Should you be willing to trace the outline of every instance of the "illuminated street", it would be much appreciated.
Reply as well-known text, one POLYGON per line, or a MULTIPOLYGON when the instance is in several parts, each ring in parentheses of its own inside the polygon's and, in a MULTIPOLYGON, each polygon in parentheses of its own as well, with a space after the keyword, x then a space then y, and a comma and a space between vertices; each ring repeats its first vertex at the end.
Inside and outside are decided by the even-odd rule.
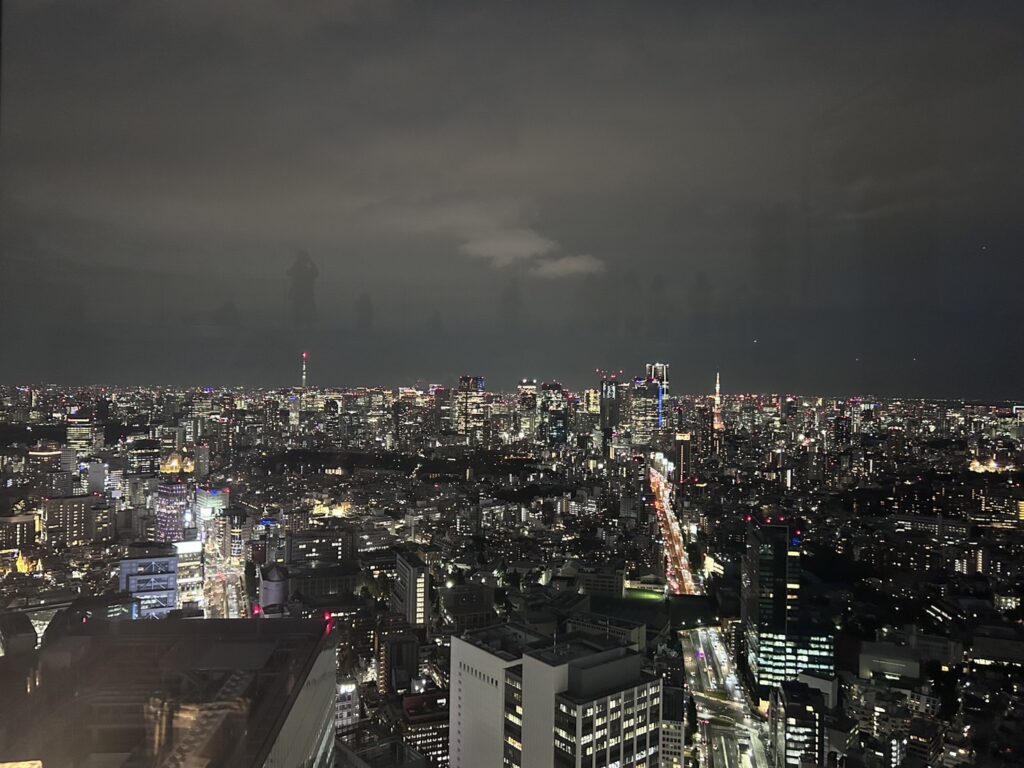
POLYGON ((667 577, 672 594, 700 594, 693 581, 678 520, 671 507, 671 492, 662 474, 652 467, 650 471, 650 484, 655 496, 654 503, 665 545, 667 561, 667 577))
MULTIPOLYGON (((701 627, 680 632, 688 688, 696 700, 700 727, 700 757, 702 765, 731 768, 769 765, 758 732, 764 726, 752 716, 719 627, 701 627)), ((673 594, 698 595, 702 592, 690 569, 681 528, 672 507, 672 490, 662 473, 652 467, 650 471, 650 481, 668 560, 669 584, 673 594)))

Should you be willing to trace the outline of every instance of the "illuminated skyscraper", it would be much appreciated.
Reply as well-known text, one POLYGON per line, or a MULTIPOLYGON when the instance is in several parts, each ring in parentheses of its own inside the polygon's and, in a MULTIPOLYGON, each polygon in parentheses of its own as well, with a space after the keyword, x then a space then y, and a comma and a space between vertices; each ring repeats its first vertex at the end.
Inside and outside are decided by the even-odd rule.
POLYGON ((195 508, 200 521, 205 522, 212 520, 220 512, 230 507, 230 488, 197 488, 195 508))
POLYGON ((546 445, 563 445, 568 439, 568 401, 563 386, 556 381, 542 384, 540 395, 540 424, 539 428, 540 438, 546 445))
POLYGON ((91 540, 93 531, 90 519, 90 512, 94 499, 88 496, 81 495, 77 496, 45 499, 43 503, 43 521, 48 542, 61 543, 71 546, 84 544, 91 540))
POLYGON ((180 541, 174 543, 177 558, 176 567, 177 599, 177 608, 202 608, 204 603, 204 564, 202 542, 197 541, 180 541))
POLYGON ((603 430, 614 429, 619 426, 622 414, 623 386, 618 380, 614 373, 603 377, 600 383, 600 425, 603 430))
POLYGON ((391 610, 404 618, 411 627, 423 628, 428 626, 430 618, 429 571, 421 559, 416 554, 399 554, 396 559, 397 575, 391 594, 391 610))
POLYGON ((171 543, 184 540, 186 536, 186 528, 194 528, 191 513, 188 508, 188 486, 183 483, 161 483, 157 489, 156 514, 156 541, 171 543))
POLYGON ((470 445, 481 445, 486 442, 488 421, 487 406, 484 393, 485 387, 485 379, 481 376, 461 376, 458 387, 454 395, 454 424, 456 433, 466 437, 470 445))
POLYGON ((97 428, 91 415, 87 413, 78 413, 67 417, 66 429, 68 446, 74 449, 78 458, 84 458, 90 456, 97 447, 97 443, 102 446, 102 427, 97 428))
POLYGON ((661 383, 655 380, 638 380, 633 384, 630 413, 630 431, 633 445, 650 445, 662 422, 663 394, 661 383))
POLYGON ((664 394, 667 395, 669 387, 669 364, 661 363, 648 363, 646 366, 646 379, 649 381, 655 381, 660 383, 664 394))
POLYGON ((40 478, 49 473, 54 473, 61 470, 61 462, 62 450, 59 443, 49 440, 42 440, 28 450, 27 463, 28 474, 35 479, 40 478))
POLYGON ((128 450, 128 470, 131 475, 154 475, 159 471, 161 454, 161 444, 158 440, 146 438, 131 441, 128 450))
POLYGON ((834 638, 830 629, 809 621, 801 614, 801 531, 785 522, 768 517, 764 522, 754 519, 748 521, 746 551, 742 565, 741 592, 741 622, 746 652, 743 665, 758 693, 762 707, 767 707, 771 690, 784 681, 796 679, 800 672, 807 671, 834 673, 834 638))
POLYGON ((805 764, 825 765, 825 741, 827 708, 822 693, 803 683, 788 680, 772 691, 769 718, 770 761, 773 768, 783 768, 805 764))
POLYGON ((676 452, 677 477, 680 484, 684 483, 693 476, 695 467, 694 456, 694 443, 691 433, 677 433, 675 438, 676 452))
POLYGON ((532 441, 536 440, 539 416, 538 409, 537 380, 523 379, 517 387, 516 415, 518 420, 519 432, 524 438, 532 441))

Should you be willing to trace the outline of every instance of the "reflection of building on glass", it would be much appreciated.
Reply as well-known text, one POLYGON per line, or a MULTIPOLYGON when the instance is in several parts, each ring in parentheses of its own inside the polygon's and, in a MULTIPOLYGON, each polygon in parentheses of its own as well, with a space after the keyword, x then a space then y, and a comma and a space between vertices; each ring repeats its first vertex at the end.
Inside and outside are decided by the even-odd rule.
POLYGON ((319 272, 307 252, 301 251, 297 254, 295 261, 287 273, 291 284, 289 296, 290 302, 292 323, 302 326, 314 324, 316 318, 316 310, 314 294, 314 283, 319 272))
POLYGON ((372 331, 374 324, 374 310, 372 298, 368 293, 364 291, 357 298, 354 305, 355 317, 354 316, 355 327, 358 331, 366 333, 372 331))

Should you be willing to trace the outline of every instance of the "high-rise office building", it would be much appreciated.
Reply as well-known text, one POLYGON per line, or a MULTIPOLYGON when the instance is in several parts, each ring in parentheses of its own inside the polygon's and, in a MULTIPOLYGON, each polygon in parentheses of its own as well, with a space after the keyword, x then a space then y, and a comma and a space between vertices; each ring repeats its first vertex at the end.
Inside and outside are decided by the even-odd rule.
POLYGON ((357 726, 360 720, 361 713, 359 687, 355 678, 347 677, 337 681, 336 686, 335 711, 335 729, 341 733, 346 732, 357 726))
POLYGON ((596 638, 570 634, 555 640, 514 625, 504 625, 453 638, 451 657, 450 761, 453 767, 504 765, 513 768, 555 766, 611 765, 658 766, 659 760, 662 680, 645 676, 641 670, 642 656, 627 648, 596 638))
POLYGON ((663 425, 663 411, 664 395, 661 383, 655 380, 636 380, 633 384, 630 414, 630 431, 633 444, 640 446, 650 445, 657 431, 663 425))
POLYGON ((66 497, 74 495, 75 491, 75 485, 74 481, 76 477, 71 471, 60 471, 45 473, 39 481, 38 491, 44 498, 61 497, 66 497))
POLYGON ((145 438, 134 440, 128 448, 128 473, 134 475, 154 475, 159 472, 161 455, 161 445, 159 440, 145 438))
POLYGON ((540 440, 547 445, 554 446, 565 444, 568 437, 569 405, 566 393, 561 384, 553 381, 542 385, 540 395, 540 412, 539 435, 540 440))
POLYGON ((675 437, 676 454, 675 458, 676 462, 677 480, 679 484, 684 484, 692 478, 695 472, 694 440, 691 433, 687 432, 685 433, 677 433, 675 437))
POLYGON ((78 458, 85 458, 91 455, 97 448, 102 446, 102 426, 97 427, 90 413, 81 412, 67 417, 66 425, 67 439, 67 445, 74 449, 78 458))
POLYGON ((627 765, 652 767, 660 765, 661 679, 646 676, 641 672, 642 656, 624 647, 608 647, 595 639, 566 637, 550 645, 526 651, 520 664, 505 671, 506 710, 504 758, 512 768, 535 766, 627 765))
POLYGON ((538 386, 536 380, 523 379, 517 387, 516 415, 518 422, 518 432, 524 439, 532 441, 536 439, 537 435, 539 418, 538 403, 538 386))
POLYGON ((212 487, 206 488, 196 488, 194 507, 198 526, 202 528, 209 525, 218 515, 230 506, 230 488, 216 488, 212 487))
POLYGON ((645 377, 647 381, 654 381, 659 383, 664 394, 667 395, 669 388, 669 365, 664 363, 646 363, 645 377))
POLYGON ((57 472, 61 470, 62 449, 59 443, 49 440, 42 440, 28 449, 26 470, 31 478, 39 478, 47 474, 57 472))
POLYGON ((619 425, 621 417, 622 393, 623 386, 614 375, 603 377, 600 383, 600 398, 599 402, 600 414, 600 425, 603 430, 614 429, 619 425))
POLYGON ((213 521, 214 541, 221 557, 233 565, 241 565, 244 561, 246 543, 251 539, 253 525, 243 509, 231 507, 217 514, 213 521))
POLYGON ((449 763, 449 723, 450 719, 449 692, 442 688, 402 696, 400 709, 395 706, 389 707, 391 716, 404 743, 412 747, 426 758, 427 764, 432 768, 445 768, 449 763))
POLYGON ((409 626, 419 629, 428 627, 430 621, 429 572, 428 568, 418 555, 411 553, 396 555, 396 577, 390 597, 391 610, 405 619, 409 626))
POLYGON ((68 497, 48 498, 43 501, 43 518, 47 539, 50 543, 60 543, 70 547, 87 543, 92 539, 93 532, 90 517, 90 511, 95 499, 89 496, 72 496, 68 497))
POLYGON ((745 652, 741 662, 758 694, 762 708, 768 707, 771 689, 785 681, 795 679, 801 671, 810 671, 830 674, 834 672, 834 636, 830 627, 808 620, 803 613, 800 599, 801 581, 801 530, 783 520, 767 518, 763 521, 751 518, 748 522, 746 550, 742 566, 741 597, 741 619, 745 652))
POLYGON ((185 540, 188 528, 194 530, 194 524, 188 500, 188 487, 185 483, 171 482, 160 484, 157 489, 156 510, 156 540, 162 542, 173 542, 185 540))
POLYGON ((199 540, 174 542, 174 546, 177 557, 177 571, 176 575, 177 591, 177 607, 182 608, 193 608, 202 609, 204 605, 204 569, 203 546, 199 540))
POLYGON ((178 593, 177 580, 178 572, 177 553, 172 543, 156 542, 143 542, 129 545, 119 565, 119 590, 127 593, 140 600, 140 618, 162 618, 178 607, 178 593))
POLYGON ((380 625, 374 635, 376 670, 378 691, 383 695, 408 692, 419 672, 419 639, 410 631, 396 631, 386 625, 380 625))
POLYGON ((474 446, 487 444, 488 436, 489 417, 485 393, 485 379, 481 376, 461 376, 454 395, 453 412, 455 433, 466 437, 469 444, 474 446))
POLYGON ((39 518, 35 513, 9 516, 0 516, 0 550, 22 549, 35 543, 37 536, 37 527, 39 518))
POLYGON ((203 444, 196 444, 193 449, 194 457, 194 474, 197 480, 203 481, 209 476, 210 470, 210 449, 209 445, 203 444))
POLYGON ((807 764, 819 766, 825 765, 825 744, 827 707, 822 693, 804 683, 787 680, 772 690, 770 701, 769 720, 770 765, 774 768, 798 768, 807 764))

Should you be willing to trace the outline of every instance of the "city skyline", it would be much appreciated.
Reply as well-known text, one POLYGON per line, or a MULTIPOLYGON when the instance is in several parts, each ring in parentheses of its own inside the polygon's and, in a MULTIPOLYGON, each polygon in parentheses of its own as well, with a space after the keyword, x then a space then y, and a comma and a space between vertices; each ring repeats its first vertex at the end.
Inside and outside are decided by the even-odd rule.
MULTIPOLYGON (((311 390, 325 393, 364 390, 381 390, 395 392, 408 389, 425 392, 435 387, 452 388, 464 374, 453 374, 432 379, 422 378, 390 384, 368 382, 346 383, 315 382, 303 384, 301 372, 298 384, 253 385, 207 382, 195 383, 147 383, 125 384, 109 382, 82 382, 60 383, 46 381, 0 384, 9 388, 26 390, 56 388, 70 391, 129 391, 133 389, 163 390, 177 392, 205 391, 210 392, 251 391, 256 392, 274 392, 311 390)), ((772 390, 729 390, 721 393, 721 398, 783 397, 790 396, 814 399, 839 400, 919 401, 926 402, 1022 406, 1022 397, 990 397, 936 396, 918 393, 884 394, 880 392, 851 390, 839 392, 776 389, 772 390)), ((514 395, 518 386, 526 382, 558 384, 576 396, 598 391, 601 380, 600 371, 593 371, 590 382, 580 376, 569 378, 527 376, 499 381, 497 387, 490 376, 482 376, 488 383, 487 392, 499 395, 514 395), (579 382, 569 386, 568 381, 579 382)), ((699 388, 687 389, 674 380, 673 394, 679 398, 715 400, 716 393, 714 384, 703 391, 699 388)), ((621 380, 624 384, 645 379, 638 373, 632 376, 623 376, 621 380)))
POLYGON ((1024 249, 1024 4, 1021 0, 714 3, 357 0, 0 0, 0 768, 1021 768, 1024 764, 1024 249))

